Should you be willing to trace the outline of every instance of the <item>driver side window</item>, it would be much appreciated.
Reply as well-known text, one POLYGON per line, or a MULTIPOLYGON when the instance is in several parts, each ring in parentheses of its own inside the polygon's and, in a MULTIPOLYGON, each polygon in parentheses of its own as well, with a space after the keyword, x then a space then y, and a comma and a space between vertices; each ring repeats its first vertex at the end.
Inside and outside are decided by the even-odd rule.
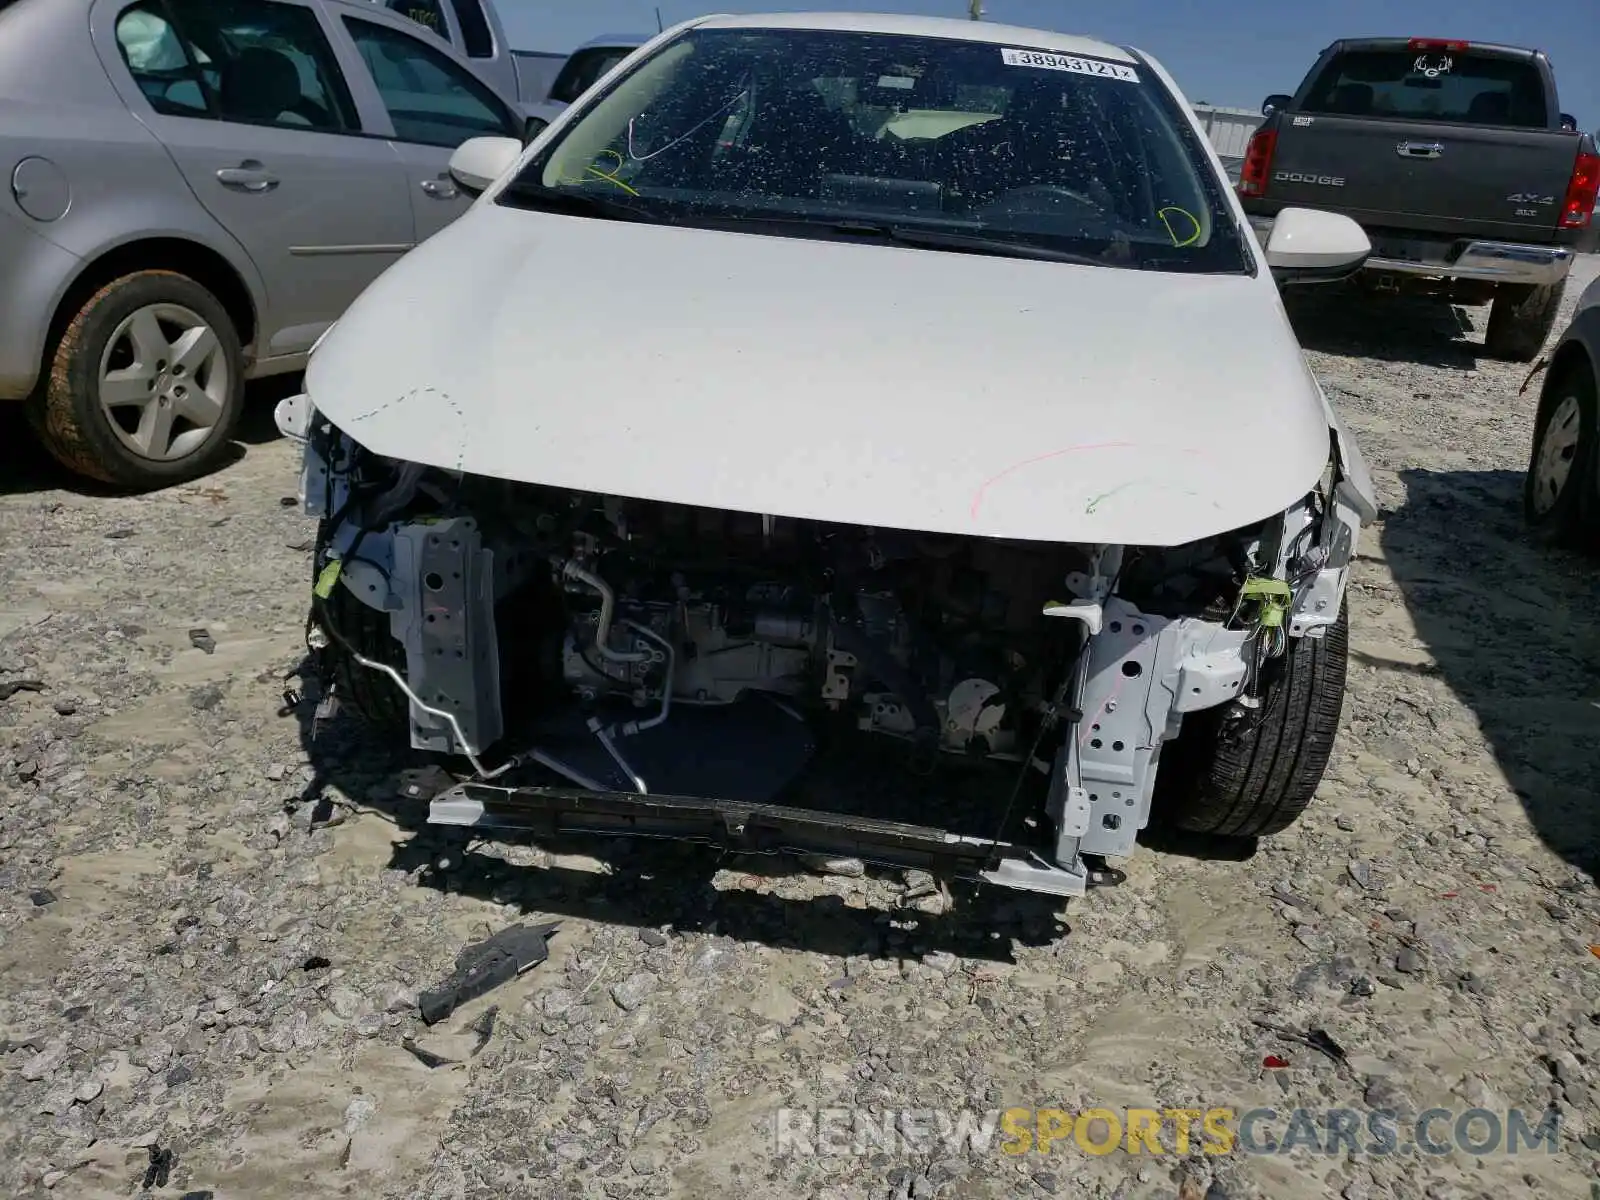
MULTIPOLYGON (((162 7, 172 24, 158 18, 180 55, 185 52, 197 72, 205 96, 198 107, 225 121, 325 132, 344 132, 360 128, 353 104, 331 47, 312 8, 266 0, 167 0, 162 7)), ((156 6, 145 3, 125 13, 118 26, 119 41, 137 78, 141 73, 123 26, 137 13, 150 21, 156 6)), ((141 32, 138 26, 131 26, 129 35, 141 32)), ((152 51, 165 42, 152 42, 152 51)))

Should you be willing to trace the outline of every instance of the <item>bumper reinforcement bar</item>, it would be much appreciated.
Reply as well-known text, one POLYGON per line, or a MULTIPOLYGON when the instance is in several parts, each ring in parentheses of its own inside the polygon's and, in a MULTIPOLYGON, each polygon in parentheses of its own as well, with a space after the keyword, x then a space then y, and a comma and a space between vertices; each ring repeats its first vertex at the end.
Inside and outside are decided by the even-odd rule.
POLYGON ((482 783, 460 783, 431 797, 428 823, 479 829, 515 830, 545 837, 574 834, 651 837, 704 843, 733 852, 815 854, 853 857, 880 865, 917 868, 1020 890, 1069 897, 1083 895, 1088 888, 1122 882, 1122 873, 1106 866, 1072 871, 1056 866, 1024 847, 956 834, 943 829, 803 808, 725 800, 537 786, 508 787, 482 783))

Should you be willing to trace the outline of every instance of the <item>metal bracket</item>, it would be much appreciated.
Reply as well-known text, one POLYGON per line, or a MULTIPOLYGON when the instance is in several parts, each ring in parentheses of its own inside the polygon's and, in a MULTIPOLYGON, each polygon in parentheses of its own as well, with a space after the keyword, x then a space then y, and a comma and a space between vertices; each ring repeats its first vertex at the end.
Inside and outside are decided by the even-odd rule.
POLYGON ((1086 886, 1090 889, 1119 886, 1127 881, 1127 873, 1100 862, 1094 864, 1086 863, 1086 886))
MULTIPOLYGON (((497 741, 504 731, 500 697, 499 652, 495 624, 495 555, 483 545, 476 522, 466 517, 433 522, 397 526, 392 530, 394 565, 392 588, 404 601, 391 615, 391 632, 406 648, 408 682, 429 705, 452 711, 476 753, 497 741)), ((446 753, 461 753, 448 724, 411 706, 411 744, 415 749, 446 753)))

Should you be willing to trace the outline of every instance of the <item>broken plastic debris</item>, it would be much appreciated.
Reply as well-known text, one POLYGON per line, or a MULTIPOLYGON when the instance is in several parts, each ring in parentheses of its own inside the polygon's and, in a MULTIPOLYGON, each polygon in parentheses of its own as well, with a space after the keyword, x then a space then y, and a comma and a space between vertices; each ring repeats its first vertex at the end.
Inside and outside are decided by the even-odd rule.
POLYGON ((1264 1069, 1282 1069, 1290 1066, 1289 1061, 1276 1055, 1270 1054, 1264 1057, 1262 1064, 1264 1069))
POLYGON ((217 644, 206 628, 193 628, 188 631, 188 636, 192 646, 209 655, 214 653, 217 644))
POLYGON ((418 997, 420 1014, 425 1024, 432 1025, 446 1018, 461 1005, 484 994, 544 961, 548 956, 547 938, 559 929, 559 922, 538 926, 516 925, 501 931, 482 941, 467 945, 457 957, 454 971, 436 987, 418 997))
POLYGON ((149 1163, 142 1182, 143 1189, 163 1188, 167 1185, 172 1167, 175 1165, 176 1157, 171 1148, 162 1148, 153 1143, 148 1147, 149 1163))
POLYGON ((1313 1027, 1304 1033, 1295 1030, 1258 1019, 1254 1019, 1253 1023, 1259 1027, 1270 1031, 1287 1040, 1306 1046, 1323 1054, 1338 1064, 1343 1065, 1347 1060, 1346 1052, 1325 1030, 1313 1027))
POLYGON ((5 701, 20 692, 32 692, 37 693, 45 690, 45 685, 43 681, 34 679, 24 679, 0 683, 0 701, 5 701))
POLYGON ((431 1069, 446 1065, 454 1065, 457 1060, 438 1055, 421 1047, 412 1038, 408 1036, 403 1038, 401 1044, 403 1049, 414 1056, 419 1062, 431 1069))
POLYGON ((486 1047, 494 1031, 499 1006, 490 1006, 472 1026, 472 1030, 476 1035, 476 1041, 468 1057, 474 1057, 486 1047))

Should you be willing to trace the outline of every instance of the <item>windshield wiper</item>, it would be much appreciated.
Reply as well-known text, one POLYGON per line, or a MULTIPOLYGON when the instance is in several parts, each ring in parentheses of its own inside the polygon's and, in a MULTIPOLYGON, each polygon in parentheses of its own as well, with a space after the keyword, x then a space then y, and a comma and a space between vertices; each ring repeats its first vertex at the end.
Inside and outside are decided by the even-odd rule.
POLYGON ((596 217, 604 219, 627 220, 649 219, 652 215, 646 208, 623 196, 612 197, 565 189, 551 188, 518 179, 508 184, 498 197, 500 201, 513 206, 569 215, 596 217))
POLYGON ((848 221, 829 222, 836 229, 842 232, 879 236, 908 245, 1006 257, 1094 266, 1120 265, 1105 259, 1025 242, 918 226, 867 223, 848 221))

